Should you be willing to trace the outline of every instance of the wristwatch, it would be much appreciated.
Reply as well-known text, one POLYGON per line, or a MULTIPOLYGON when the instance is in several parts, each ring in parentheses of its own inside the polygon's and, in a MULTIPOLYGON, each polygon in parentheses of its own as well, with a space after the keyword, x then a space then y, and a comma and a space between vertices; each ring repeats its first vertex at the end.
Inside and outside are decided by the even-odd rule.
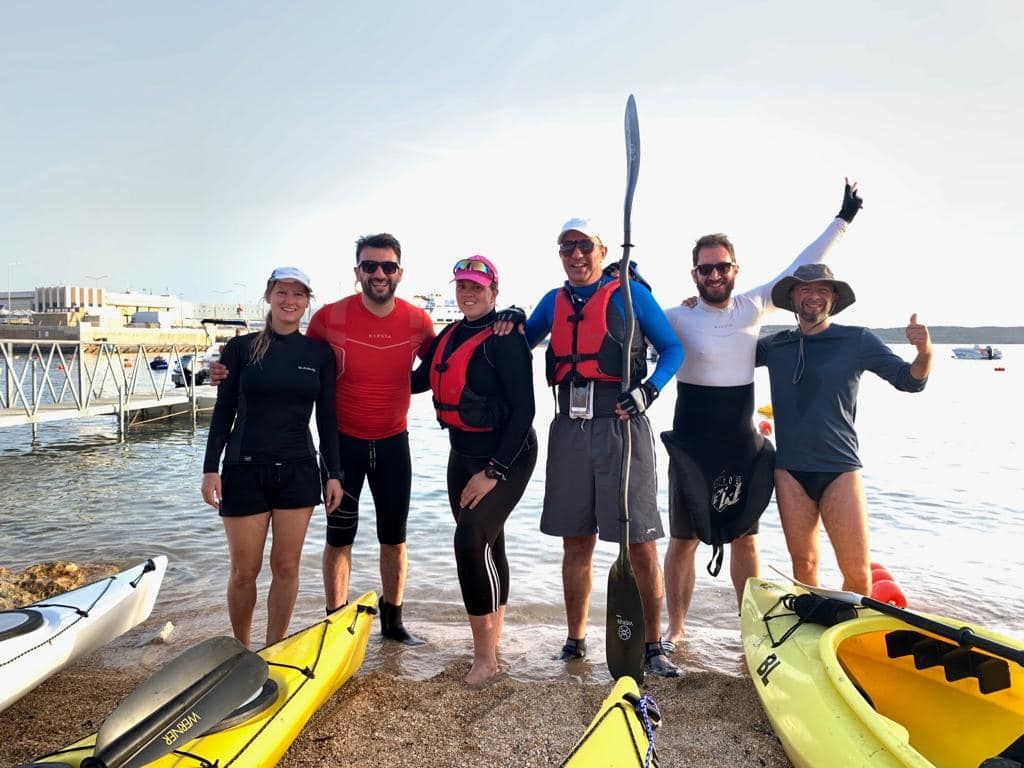
POLYGON ((504 473, 492 464, 488 464, 484 469, 484 473, 487 478, 502 481, 507 479, 504 473))

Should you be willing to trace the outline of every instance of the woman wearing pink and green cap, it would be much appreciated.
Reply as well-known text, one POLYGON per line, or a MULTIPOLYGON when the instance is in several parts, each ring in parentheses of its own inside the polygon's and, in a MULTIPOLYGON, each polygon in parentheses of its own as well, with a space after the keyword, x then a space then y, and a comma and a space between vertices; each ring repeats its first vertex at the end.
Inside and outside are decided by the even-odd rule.
POLYGON ((451 447, 447 472, 449 500, 456 523, 454 546, 461 589, 473 636, 475 659, 465 681, 472 686, 483 685, 498 672, 497 652, 509 591, 509 572, 504 546, 503 525, 524 492, 537 460, 537 443, 532 424, 535 412, 531 353, 522 334, 492 335, 498 286, 498 270, 488 258, 477 255, 458 261, 453 269, 457 303, 465 318, 449 325, 433 340, 423 363, 412 374, 412 392, 431 391, 440 426, 448 429, 451 447))

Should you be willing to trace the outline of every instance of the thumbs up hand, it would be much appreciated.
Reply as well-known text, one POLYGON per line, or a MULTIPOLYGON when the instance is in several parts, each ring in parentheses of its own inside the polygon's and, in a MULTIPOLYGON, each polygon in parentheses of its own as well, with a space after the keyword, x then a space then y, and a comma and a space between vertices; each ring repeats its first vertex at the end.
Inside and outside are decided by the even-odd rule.
POLYGON ((927 328, 925 325, 918 323, 917 313, 913 313, 906 329, 906 338, 917 350, 920 353, 930 352, 931 347, 930 336, 927 328))

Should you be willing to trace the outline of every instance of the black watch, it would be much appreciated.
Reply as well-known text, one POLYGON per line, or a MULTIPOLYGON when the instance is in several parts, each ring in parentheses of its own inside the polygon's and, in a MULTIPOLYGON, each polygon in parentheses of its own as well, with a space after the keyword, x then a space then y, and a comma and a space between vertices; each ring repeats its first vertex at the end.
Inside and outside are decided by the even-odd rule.
POLYGON ((492 465, 488 465, 483 469, 484 473, 487 478, 502 481, 506 480, 505 474, 492 465))

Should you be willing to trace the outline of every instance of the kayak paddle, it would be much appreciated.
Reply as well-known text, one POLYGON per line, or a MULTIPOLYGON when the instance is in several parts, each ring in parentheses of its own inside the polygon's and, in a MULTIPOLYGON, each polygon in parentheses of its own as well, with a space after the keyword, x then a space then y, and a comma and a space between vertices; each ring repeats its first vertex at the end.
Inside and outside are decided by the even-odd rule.
MULTIPOLYGON (((618 558, 612 563, 608 580, 606 622, 606 658, 609 671, 615 680, 626 675, 639 682, 643 680, 645 656, 645 639, 643 607, 628 553, 629 529, 629 514, 628 501, 631 457, 631 423, 625 422, 623 429, 623 446, 620 474, 620 542, 618 558)), ((623 254, 619 270, 620 288, 625 317, 625 337, 623 341, 622 392, 629 391, 631 384, 631 349, 636 330, 629 281, 629 257, 631 246, 631 208, 638 175, 640 154, 638 121, 634 97, 630 95, 627 101, 625 115, 625 137, 627 160, 627 181, 624 208, 624 233, 623 254)))
POLYGON ((1018 649, 976 634, 973 630, 967 627, 956 627, 866 596, 851 592, 832 590, 803 584, 773 568, 778 573, 791 582, 814 594, 850 604, 866 607, 903 621, 909 625, 949 639, 964 647, 974 647, 1024 667, 1024 649, 1018 649))
POLYGON ((134 768, 148 764, 205 733, 262 687, 268 676, 268 666, 262 658, 231 637, 214 637, 187 650, 157 672, 130 694, 100 726, 92 756, 82 760, 81 768, 134 768))

